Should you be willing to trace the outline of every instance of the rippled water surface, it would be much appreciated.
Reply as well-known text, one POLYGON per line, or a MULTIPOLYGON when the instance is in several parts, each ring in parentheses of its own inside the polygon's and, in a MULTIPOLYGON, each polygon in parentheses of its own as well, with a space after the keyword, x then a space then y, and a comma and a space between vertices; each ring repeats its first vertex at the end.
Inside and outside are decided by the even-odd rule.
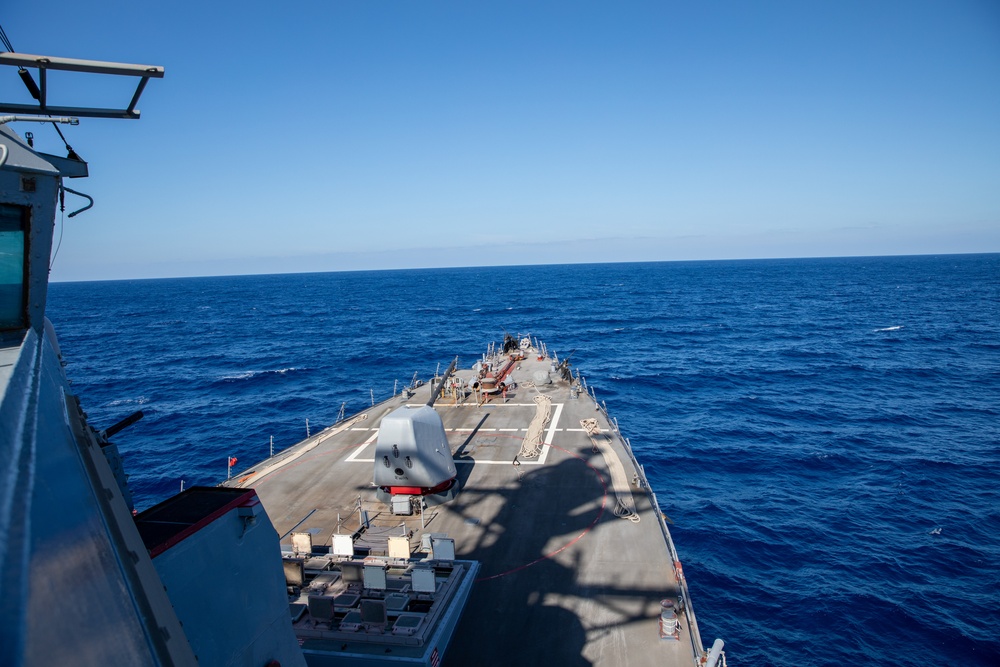
POLYGON ((723 637, 731 665, 935 664, 996 665, 1000 655, 1000 255, 621 264, 393 271, 54 284, 49 308, 76 391, 95 426, 105 427, 140 408, 146 418, 117 437, 140 509, 162 500, 185 484, 213 484, 226 475, 227 456, 250 464, 284 447, 335 421, 342 406, 351 415, 418 376, 426 378, 456 355, 468 366, 504 331, 535 334, 580 370, 630 438, 669 517, 706 642, 723 637))

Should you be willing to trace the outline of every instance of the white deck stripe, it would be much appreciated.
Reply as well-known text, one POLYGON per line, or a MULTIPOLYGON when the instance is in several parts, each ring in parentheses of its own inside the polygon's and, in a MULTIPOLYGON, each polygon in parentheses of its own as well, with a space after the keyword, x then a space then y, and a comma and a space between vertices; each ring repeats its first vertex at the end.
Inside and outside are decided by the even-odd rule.
MULTIPOLYGON (((544 465, 555 433, 559 431, 584 430, 582 429, 559 429, 557 426, 564 404, 557 402, 550 426, 546 432, 546 437, 542 448, 542 452, 538 459, 534 461, 529 460, 521 461, 521 465, 544 465)), ((361 452, 376 440, 378 433, 377 428, 355 430, 371 430, 376 431, 344 461, 362 463, 374 463, 375 459, 365 459, 357 458, 361 452)), ((453 459, 456 464, 511 465, 511 461, 453 459)), ((492 429, 480 428, 477 432, 487 431, 492 432, 511 432, 526 431, 526 429, 492 429)), ((445 429, 454 432, 458 431, 471 432, 473 429, 445 429)), ((523 403, 521 407, 528 407, 523 403)))
MULTIPOLYGON (((527 428, 488 428, 484 427, 479 429, 465 428, 447 428, 446 431, 451 432, 463 432, 468 433, 474 430, 478 432, 526 432, 527 428)), ((546 430, 558 432, 586 432, 585 429, 577 428, 551 428, 546 430)), ((377 431, 378 427, 372 427, 368 428, 353 428, 348 430, 355 431, 365 431, 363 432, 377 431)))
POLYGON ((564 404, 560 403, 555 404, 556 408, 542 448, 542 452, 538 460, 538 464, 544 464, 547 459, 547 456, 554 437, 564 404))
POLYGON ((376 428, 375 431, 371 436, 346 459, 346 461, 367 462, 374 463, 374 459, 366 460, 368 459, 357 459, 356 457, 369 445, 377 439, 378 432, 376 428))

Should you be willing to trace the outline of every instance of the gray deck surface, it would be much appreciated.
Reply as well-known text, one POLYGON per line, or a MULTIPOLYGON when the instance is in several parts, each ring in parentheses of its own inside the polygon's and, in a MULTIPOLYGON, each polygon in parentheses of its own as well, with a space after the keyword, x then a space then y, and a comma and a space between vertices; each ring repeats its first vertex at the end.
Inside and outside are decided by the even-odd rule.
MULTIPOLYGON (((538 361, 533 353, 511 375, 518 389, 480 406, 471 394, 461 406, 444 396, 434 405, 443 418, 463 489, 454 501, 425 510, 426 532, 445 533, 455 540, 457 558, 479 560, 482 568, 445 658, 444 665, 693 665, 701 648, 692 610, 679 614, 680 640, 659 638, 660 600, 677 597, 678 586, 662 523, 647 494, 633 479, 636 472, 625 446, 586 392, 574 396, 567 381, 533 387, 533 372, 549 369, 549 360, 538 361), (640 522, 615 517, 615 498, 609 466, 580 424, 584 418, 598 418, 602 442, 609 444, 623 464, 640 522), (511 465, 537 409, 533 399, 538 393, 551 397, 551 420, 545 427, 546 446, 540 458, 511 465)), ((257 466, 229 482, 255 488, 284 545, 292 532, 313 531, 315 545, 330 545, 340 516, 344 533, 359 527, 358 496, 372 519, 372 533, 401 534, 403 520, 374 499, 373 452, 380 418, 402 404, 425 404, 430 390, 426 384, 412 398, 396 397, 365 411, 367 417, 347 426, 342 422, 257 466)), ((404 517, 415 558, 421 545, 420 516, 404 517)), ((469 379, 468 369, 455 374, 469 379)))

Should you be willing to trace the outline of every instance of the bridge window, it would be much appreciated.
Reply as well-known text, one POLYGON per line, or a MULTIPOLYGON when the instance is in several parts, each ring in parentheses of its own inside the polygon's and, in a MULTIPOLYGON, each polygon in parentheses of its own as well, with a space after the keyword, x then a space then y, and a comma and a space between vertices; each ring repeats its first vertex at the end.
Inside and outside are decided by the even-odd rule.
POLYGON ((29 213, 28 207, 5 204, 0 204, 0 329, 15 329, 24 328, 27 322, 26 309, 27 232, 29 213))

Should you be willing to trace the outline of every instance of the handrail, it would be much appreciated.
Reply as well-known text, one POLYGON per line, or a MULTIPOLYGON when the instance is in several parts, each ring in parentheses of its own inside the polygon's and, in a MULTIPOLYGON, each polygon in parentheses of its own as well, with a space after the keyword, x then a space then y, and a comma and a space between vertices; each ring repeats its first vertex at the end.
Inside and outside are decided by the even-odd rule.
POLYGON ((94 201, 92 197, 84 193, 76 191, 62 185, 62 189, 67 192, 86 198, 89 202, 85 207, 69 213, 67 217, 71 218, 93 207, 94 201))

